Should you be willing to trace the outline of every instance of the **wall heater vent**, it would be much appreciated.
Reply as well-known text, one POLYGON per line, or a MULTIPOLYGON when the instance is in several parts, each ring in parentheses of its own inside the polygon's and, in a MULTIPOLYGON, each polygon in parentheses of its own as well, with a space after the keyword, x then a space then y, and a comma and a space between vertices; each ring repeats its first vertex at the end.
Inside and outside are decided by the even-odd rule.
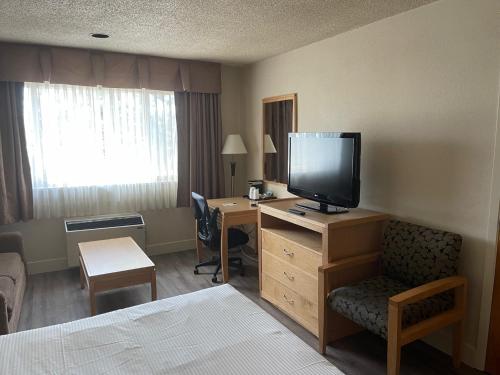
POLYGON ((66 219, 64 222, 66 234, 68 267, 72 267, 79 266, 78 253, 79 252, 78 243, 82 242, 93 241, 130 236, 145 251, 145 224, 142 215, 135 213, 131 214, 126 214, 99 216, 83 218, 66 219))

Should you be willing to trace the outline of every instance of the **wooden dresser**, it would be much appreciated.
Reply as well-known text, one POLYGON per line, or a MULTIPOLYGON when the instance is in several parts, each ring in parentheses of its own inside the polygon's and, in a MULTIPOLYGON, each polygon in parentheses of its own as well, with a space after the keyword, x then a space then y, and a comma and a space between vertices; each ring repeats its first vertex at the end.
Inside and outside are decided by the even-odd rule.
MULTIPOLYGON (((259 280, 261 297, 269 301, 316 336, 319 334, 320 326, 329 317, 325 317, 325 302, 327 290, 319 285, 319 277, 318 268, 331 262, 358 255, 380 250, 384 223, 389 216, 377 212, 360 209, 353 209, 348 213, 333 215, 327 215, 308 210, 305 216, 300 216, 287 212, 288 208, 294 208, 296 203, 305 199, 292 198, 259 204, 259 280)), ((341 280, 336 280, 335 286, 355 280, 357 276, 362 276, 365 270, 353 271, 341 280)), ((342 320, 342 325, 353 325, 339 317, 332 317, 342 320)), ((329 285, 332 289, 335 285, 329 285)), ((344 336, 339 332, 338 336, 344 336)))

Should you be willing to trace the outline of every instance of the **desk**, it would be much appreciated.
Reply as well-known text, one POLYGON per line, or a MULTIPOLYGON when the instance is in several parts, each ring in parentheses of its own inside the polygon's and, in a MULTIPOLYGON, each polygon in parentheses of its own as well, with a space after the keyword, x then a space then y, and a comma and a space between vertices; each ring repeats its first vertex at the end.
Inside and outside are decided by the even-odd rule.
MULTIPOLYGON (((225 283, 229 281, 228 258, 228 228, 232 226, 244 224, 257 224, 258 216, 258 207, 251 207, 252 202, 248 199, 240 197, 236 197, 234 198, 208 199, 207 201, 209 208, 219 208, 221 216, 221 254, 223 282, 225 283), (226 205, 230 203, 236 203, 232 205, 226 205)), ((198 238, 197 229, 196 230, 196 246, 198 258, 201 263, 203 254, 203 245, 198 238)), ((256 237, 255 251, 257 251, 257 235, 256 237)))

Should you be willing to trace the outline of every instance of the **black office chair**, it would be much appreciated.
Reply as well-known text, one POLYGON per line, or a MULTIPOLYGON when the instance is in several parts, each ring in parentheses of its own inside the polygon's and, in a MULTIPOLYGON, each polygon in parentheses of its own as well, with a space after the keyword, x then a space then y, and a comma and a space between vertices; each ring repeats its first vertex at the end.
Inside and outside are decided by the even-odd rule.
MULTIPOLYGON (((217 207, 210 212, 206 199, 202 196, 196 193, 192 192, 193 206, 194 215, 198 223, 197 234, 200 241, 208 248, 217 253, 211 260, 199 263, 195 266, 194 273, 199 274, 198 268, 206 266, 217 266, 212 276, 212 282, 217 283, 217 275, 221 268, 220 243, 221 245, 221 232, 218 228, 217 221, 219 210, 217 207)), ((240 251, 240 247, 248 243, 249 239, 248 235, 244 232, 235 228, 228 228, 228 250, 230 254, 236 251, 240 251)), ((230 268, 235 268, 240 271, 240 275, 244 276, 244 269, 241 257, 229 255, 228 260, 228 264, 230 268)))

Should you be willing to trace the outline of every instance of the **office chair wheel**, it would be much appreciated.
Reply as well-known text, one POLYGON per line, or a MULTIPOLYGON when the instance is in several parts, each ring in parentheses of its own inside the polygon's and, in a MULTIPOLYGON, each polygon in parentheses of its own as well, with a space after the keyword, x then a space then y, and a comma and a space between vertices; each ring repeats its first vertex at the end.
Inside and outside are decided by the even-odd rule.
POLYGON ((213 283, 217 283, 218 281, 217 277, 215 276, 214 277, 213 276, 211 280, 213 283))
POLYGON ((194 274, 197 275, 199 274, 199 270, 198 269, 194 269, 194 274))

